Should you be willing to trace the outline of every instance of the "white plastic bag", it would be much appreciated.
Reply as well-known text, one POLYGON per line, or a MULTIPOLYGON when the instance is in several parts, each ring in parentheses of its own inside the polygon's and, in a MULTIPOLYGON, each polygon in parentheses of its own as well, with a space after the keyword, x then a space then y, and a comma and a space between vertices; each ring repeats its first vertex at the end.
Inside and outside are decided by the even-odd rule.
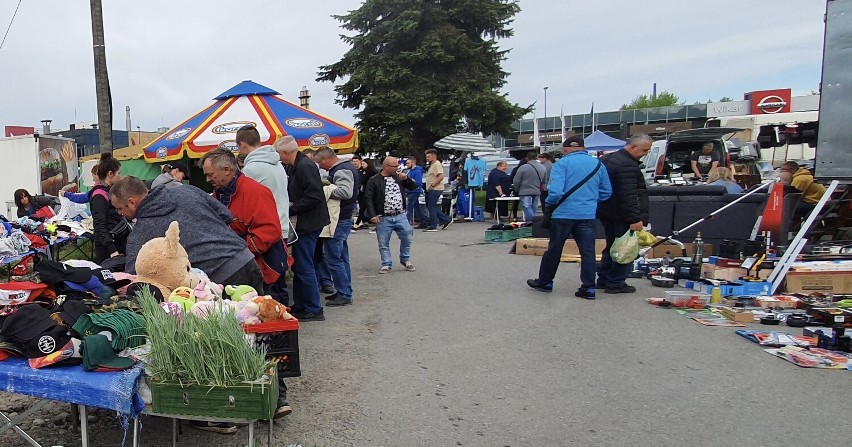
POLYGON ((629 264, 639 257, 639 239, 635 231, 629 230, 621 236, 615 239, 610 250, 610 255, 614 262, 621 264, 629 264))

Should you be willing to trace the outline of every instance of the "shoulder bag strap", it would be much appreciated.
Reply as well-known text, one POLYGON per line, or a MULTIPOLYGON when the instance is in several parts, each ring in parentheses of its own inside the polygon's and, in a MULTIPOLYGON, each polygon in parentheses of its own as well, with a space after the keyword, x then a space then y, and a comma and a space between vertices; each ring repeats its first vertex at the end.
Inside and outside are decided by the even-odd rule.
POLYGON ((599 170, 602 164, 599 160, 596 167, 583 179, 574 186, 567 192, 563 195, 553 209, 557 208, 571 195, 578 189, 591 179, 599 170))

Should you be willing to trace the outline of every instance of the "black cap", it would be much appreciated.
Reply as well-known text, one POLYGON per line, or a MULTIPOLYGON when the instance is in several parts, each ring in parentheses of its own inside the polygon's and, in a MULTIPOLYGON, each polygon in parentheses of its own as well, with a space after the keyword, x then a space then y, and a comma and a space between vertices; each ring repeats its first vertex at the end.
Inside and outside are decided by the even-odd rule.
POLYGON ((137 282, 132 284, 127 288, 126 292, 126 296, 134 298, 138 298, 138 294, 145 290, 150 291, 154 297, 158 302, 164 302, 165 298, 159 287, 153 285, 148 283, 137 282))
POLYGON ((190 175, 190 171, 187 165, 183 162, 178 161, 176 162, 171 162, 167 165, 172 169, 177 169, 184 174, 185 181, 191 179, 190 175))
POLYGON ((574 135, 569 137, 563 142, 562 147, 585 147, 585 145, 583 137, 578 135, 574 135))
POLYGON ((29 304, 20 307, 15 313, 7 317, 0 329, 0 333, 8 340, 26 342, 36 337, 40 334, 55 328, 56 322, 50 319, 50 312, 39 304, 29 304))
POLYGON ((83 267, 73 267, 59 262, 48 260, 43 260, 35 265, 35 269, 39 274, 41 281, 49 286, 53 286, 64 281, 68 281, 76 283, 85 283, 92 277, 92 273, 90 269, 83 267))
POLYGON ((60 326, 56 326, 50 330, 39 333, 34 337, 25 343, 21 345, 24 357, 32 359, 46 356, 64 348, 71 338, 66 329, 60 326))
POLYGON ((59 312, 60 316, 70 329, 72 326, 76 323, 80 316, 91 312, 90 308, 83 303, 82 301, 73 299, 67 299, 62 305, 59 312))
POLYGON ((102 284, 116 289, 129 285, 132 281, 129 279, 118 280, 113 276, 113 272, 105 267, 100 269, 92 269, 91 274, 99 279, 102 284))

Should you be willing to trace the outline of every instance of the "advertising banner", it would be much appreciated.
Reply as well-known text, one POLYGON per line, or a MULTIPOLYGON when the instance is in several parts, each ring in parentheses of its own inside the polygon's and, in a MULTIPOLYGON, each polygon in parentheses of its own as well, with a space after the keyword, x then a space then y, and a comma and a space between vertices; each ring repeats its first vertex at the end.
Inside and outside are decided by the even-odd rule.
POLYGON ((756 115, 763 114, 790 113, 792 104, 791 95, 791 89, 787 89, 783 89, 755 91, 750 94, 751 104, 751 113, 756 115))
POLYGON ((47 194, 57 196, 60 189, 70 183, 77 183, 79 174, 76 145, 73 140, 54 138, 44 136, 39 139, 39 163, 41 188, 42 194, 47 194))

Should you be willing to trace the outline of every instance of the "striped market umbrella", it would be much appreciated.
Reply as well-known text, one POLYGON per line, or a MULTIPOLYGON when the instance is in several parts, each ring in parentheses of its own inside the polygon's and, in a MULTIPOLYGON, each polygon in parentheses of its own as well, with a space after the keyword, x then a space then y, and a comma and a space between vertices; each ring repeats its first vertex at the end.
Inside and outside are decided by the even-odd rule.
POLYGON ((489 141, 478 134, 466 133, 457 133, 444 137, 433 144, 434 148, 467 152, 498 152, 489 141))
POLYGON ((358 136, 356 130, 310 110, 303 108, 280 97, 278 92, 251 81, 244 81, 214 98, 214 103, 177 125, 143 148, 144 157, 147 162, 154 163, 181 159, 185 155, 191 158, 199 158, 212 149, 223 147, 237 152, 235 140, 237 130, 248 123, 254 125, 259 131, 262 145, 271 145, 282 136, 290 135, 295 138, 301 150, 327 146, 341 153, 352 153, 358 148, 358 136))

